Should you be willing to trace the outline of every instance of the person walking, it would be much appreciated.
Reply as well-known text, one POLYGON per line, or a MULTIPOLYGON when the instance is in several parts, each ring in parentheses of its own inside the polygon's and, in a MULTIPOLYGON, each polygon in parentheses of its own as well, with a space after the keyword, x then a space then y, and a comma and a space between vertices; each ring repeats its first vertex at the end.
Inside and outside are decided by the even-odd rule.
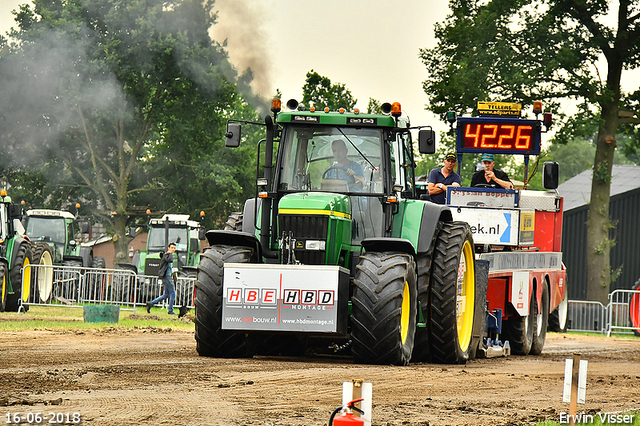
POLYGON ((177 315, 173 310, 173 303, 174 305, 176 295, 174 282, 172 278, 172 272, 173 254, 176 249, 176 244, 171 242, 168 246, 167 252, 162 255, 158 272, 159 279, 163 280, 164 294, 151 301, 146 303, 146 309, 149 314, 152 306, 168 298, 168 315, 177 315))

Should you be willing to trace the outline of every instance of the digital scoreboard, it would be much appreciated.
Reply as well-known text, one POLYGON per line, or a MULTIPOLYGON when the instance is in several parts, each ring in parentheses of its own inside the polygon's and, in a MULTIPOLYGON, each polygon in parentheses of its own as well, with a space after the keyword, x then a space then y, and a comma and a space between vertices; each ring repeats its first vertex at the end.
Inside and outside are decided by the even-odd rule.
POLYGON ((464 153, 518 154, 523 155, 539 155, 541 147, 541 123, 537 120, 527 120, 516 118, 488 117, 459 117, 457 121, 457 153, 464 153))

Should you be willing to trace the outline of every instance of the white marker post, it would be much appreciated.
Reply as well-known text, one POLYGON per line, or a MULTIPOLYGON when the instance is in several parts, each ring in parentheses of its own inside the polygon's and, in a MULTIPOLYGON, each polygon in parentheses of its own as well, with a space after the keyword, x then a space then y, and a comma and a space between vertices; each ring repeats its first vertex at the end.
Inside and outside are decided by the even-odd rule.
POLYGON ((569 424, 572 426, 575 424, 575 420, 577 413, 577 403, 585 404, 587 370, 588 360, 580 360, 580 354, 574 354, 573 359, 565 359, 565 375, 563 395, 563 402, 570 402, 569 417, 569 424))
POLYGON ((342 406, 346 407, 349 402, 353 400, 362 398, 364 400, 354 405, 364 411, 364 414, 360 415, 356 413, 364 422, 366 426, 371 426, 372 416, 372 384, 364 381, 361 379, 354 379, 350 382, 343 382, 342 406))

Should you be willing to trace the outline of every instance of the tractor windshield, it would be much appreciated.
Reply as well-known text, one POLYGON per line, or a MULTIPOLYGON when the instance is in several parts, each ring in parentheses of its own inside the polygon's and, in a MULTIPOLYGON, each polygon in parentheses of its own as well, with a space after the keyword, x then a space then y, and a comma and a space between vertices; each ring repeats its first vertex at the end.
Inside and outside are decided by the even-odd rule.
POLYGON ((149 233, 147 250, 149 253, 154 252, 166 251, 168 243, 172 242, 176 244, 176 251, 181 252, 186 252, 188 241, 187 227, 168 227, 168 242, 165 241, 165 226, 152 226, 149 233))
POLYGON ((281 153, 278 189, 286 192, 316 191, 346 194, 350 196, 353 227, 352 240, 357 243, 364 238, 383 235, 383 212, 381 197, 384 193, 383 177, 384 171, 382 158, 383 130, 378 128, 366 128, 292 125, 286 128, 279 149, 281 153))
POLYGON ((383 193, 381 162, 382 129, 360 128, 341 128, 322 126, 315 127, 301 126, 291 126, 286 133, 283 149, 282 166, 278 189, 288 191, 324 191, 346 193, 373 193, 378 195, 383 193))
POLYGON ((66 240, 66 234, 65 219, 62 217, 43 217, 31 216, 27 218, 26 233, 32 240, 39 241, 53 242, 64 245, 66 240))

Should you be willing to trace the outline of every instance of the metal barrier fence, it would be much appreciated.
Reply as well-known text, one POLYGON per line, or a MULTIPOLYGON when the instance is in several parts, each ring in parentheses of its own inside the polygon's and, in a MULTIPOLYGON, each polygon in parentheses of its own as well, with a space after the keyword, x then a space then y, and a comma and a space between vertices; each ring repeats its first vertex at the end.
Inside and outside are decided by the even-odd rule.
POLYGON ((624 290, 618 289, 608 295, 609 302, 608 309, 608 322, 606 331, 608 338, 611 334, 612 330, 624 330, 628 332, 638 331, 638 323, 634 326, 631 321, 632 310, 636 317, 640 317, 640 308, 639 304, 640 296, 640 290, 624 290))
POLYGON ((607 309, 602 303, 595 301, 569 300, 568 321, 567 328, 572 331, 599 332, 604 333, 607 325, 607 309))
MULTIPOLYGON (((118 304, 121 309, 134 311, 164 293, 163 283, 155 276, 136 275, 133 271, 121 269, 101 269, 69 266, 31 265, 25 266, 23 277, 31 277, 30 282, 22 282, 22 305, 64 306, 77 307, 87 304, 118 304), (30 273, 25 269, 30 268, 30 273)), ((636 318, 640 318, 640 290, 616 290, 609 295, 609 304, 605 307, 601 302, 577 300, 569 300, 568 329, 574 331, 597 332, 606 333, 608 337, 613 330, 630 333, 640 330, 630 321, 630 306, 636 313, 636 318)), ((193 310, 195 277, 178 276, 175 281, 176 299, 173 306, 185 306, 193 310)), ((165 299, 160 306, 166 308, 168 303, 165 299)))
MULTIPOLYGON (((164 293, 163 283, 157 277, 137 275, 132 271, 121 269, 103 269, 68 266, 58 266, 29 264, 25 268, 23 277, 31 277, 30 282, 22 281, 22 305, 31 305, 62 306, 78 307, 87 304, 114 304, 119 305, 121 309, 134 311, 164 293), (26 269, 30 267, 30 275, 26 269)), ((195 278, 180 276, 175 281, 176 299, 174 305, 194 308, 194 288, 195 278)), ((167 308, 167 300, 160 303, 163 308, 167 308)))

